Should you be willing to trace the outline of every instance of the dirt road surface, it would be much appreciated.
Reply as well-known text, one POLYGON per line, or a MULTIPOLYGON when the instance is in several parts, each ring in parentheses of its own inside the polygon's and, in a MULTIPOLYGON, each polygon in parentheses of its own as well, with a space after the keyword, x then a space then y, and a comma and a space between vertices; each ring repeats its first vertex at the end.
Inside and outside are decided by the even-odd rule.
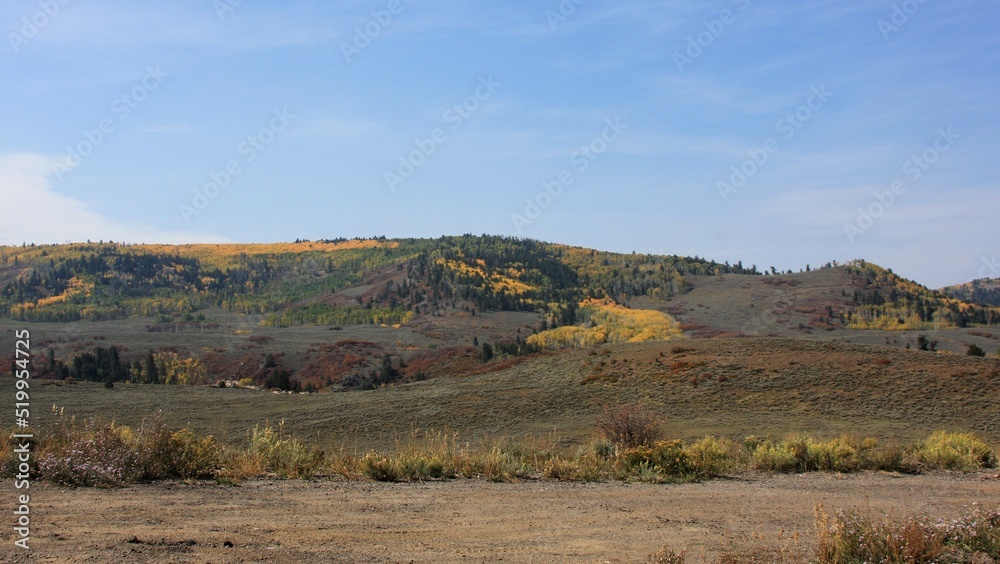
POLYGON ((260 480, 227 487, 213 483, 157 483, 117 489, 69 489, 40 484, 32 484, 30 552, 14 546, 12 509, 16 490, 5 480, 0 490, 7 516, 0 562, 362 562, 644 562, 665 545, 687 550, 688 562, 713 561, 722 550, 741 550, 757 534, 773 546, 790 545, 796 553, 808 554, 814 542, 814 506, 821 503, 829 511, 851 507, 952 516, 960 512, 963 505, 978 501, 1000 506, 1000 481, 995 470, 971 475, 951 474, 904 476, 876 473, 847 476, 827 474, 756 476, 677 485, 605 483, 585 484, 539 481, 499 484, 473 480, 396 484, 364 482, 260 480))

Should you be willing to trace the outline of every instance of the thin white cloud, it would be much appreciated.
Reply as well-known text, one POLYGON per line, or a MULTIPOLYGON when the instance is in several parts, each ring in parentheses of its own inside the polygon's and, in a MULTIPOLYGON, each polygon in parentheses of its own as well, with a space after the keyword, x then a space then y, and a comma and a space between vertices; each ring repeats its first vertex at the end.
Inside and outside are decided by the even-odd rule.
POLYGON ((0 201, 4 202, 4 212, 0 217, 0 244, 43 243, 64 243, 68 241, 100 240, 136 243, 166 243, 170 244, 227 242, 221 237, 184 231, 162 231, 143 224, 121 222, 103 216, 92 210, 82 201, 54 192, 51 187, 51 157, 27 153, 0 155, 0 201))

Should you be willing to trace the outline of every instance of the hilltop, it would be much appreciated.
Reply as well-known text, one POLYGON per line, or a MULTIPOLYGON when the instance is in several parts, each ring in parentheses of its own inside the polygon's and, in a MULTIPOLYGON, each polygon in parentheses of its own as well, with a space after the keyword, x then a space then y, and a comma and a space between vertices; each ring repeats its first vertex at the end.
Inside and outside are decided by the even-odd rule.
POLYGON ((963 284, 951 286, 942 289, 942 292, 954 298, 964 301, 1000 306, 1000 278, 996 279, 982 278, 963 284))

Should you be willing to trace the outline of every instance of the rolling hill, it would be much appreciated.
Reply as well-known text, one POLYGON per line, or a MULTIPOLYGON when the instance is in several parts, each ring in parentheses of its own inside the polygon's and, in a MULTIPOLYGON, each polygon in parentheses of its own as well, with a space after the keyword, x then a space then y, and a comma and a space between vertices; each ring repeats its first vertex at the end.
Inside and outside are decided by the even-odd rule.
POLYGON ((975 280, 965 284, 952 286, 942 289, 942 292, 954 298, 964 301, 1000 306, 1000 279, 983 278, 975 280))
MULTIPOLYGON (((603 404, 633 399, 649 403, 669 413, 680 434, 811 431, 821 433, 857 430, 910 439, 938 427, 976 430, 990 437, 1000 437, 995 401, 1000 368, 996 359, 963 356, 973 343, 994 357, 1000 343, 1000 309, 966 301, 957 293, 931 290, 863 260, 780 274, 693 257, 621 254, 513 238, 467 235, 434 239, 347 239, 256 245, 129 245, 102 243, 0 248, 0 351, 13 351, 13 329, 31 329, 34 377, 48 380, 43 401, 129 420, 167 406, 175 422, 223 435, 242 432, 255 421, 288 417, 296 431, 319 434, 324 428, 362 444, 410 427, 455 429, 470 434, 543 432, 557 427, 573 441, 582 440, 603 404), (276 397, 249 389, 147 385, 154 383, 330 392, 360 390, 375 391, 276 397), (112 391, 80 380, 118 384, 112 391)), ((8 374, 14 356, 3 353, 0 374, 8 374)))

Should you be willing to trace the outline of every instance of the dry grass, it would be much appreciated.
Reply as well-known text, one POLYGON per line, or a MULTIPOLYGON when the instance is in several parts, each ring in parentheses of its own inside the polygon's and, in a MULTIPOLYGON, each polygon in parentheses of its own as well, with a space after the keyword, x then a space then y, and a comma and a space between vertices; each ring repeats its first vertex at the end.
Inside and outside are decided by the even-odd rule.
POLYGON ((951 520, 911 515, 875 515, 868 511, 841 511, 832 517, 820 505, 816 510, 816 525, 818 536, 816 559, 818 563, 867 562, 906 563, 932 562, 949 563, 978 562, 994 562, 1000 559, 1000 510, 986 510, 974 503, 959 517, 951 520))
MULTIPOLYGON (((842 344, 764 339, 688 340, 683 360, 670 355, 675 343, 601 346, 594 357, 586 350, 528 358, 519 364, 485 374, 456 377, 427 373, 429 380, 365 393, 277 396, 245 390, 196 387, 121 385, 107 391, 99 384, 38 381, 48 403, 56 403, 80 415, 99 414, 128 425, 140 425, 142 416, 161 408, 171 428, 187 427, 230 443, 243 440, 247 430, 264 421, 285 418, 287 431, 333 449, 343 441, 357 449, 390 449, 394 431, 411 427, 460 430, 467 441, 501 434, 547 433, 553 429, 578 444, 588 441, 594 421, 605 405, 641 400, 649 409, 670 417, 671 435, 689 440, 710 434, 735 438, 750 431, 780 437, 795 430, 829 438, 848 431, 902 444, 927 438, 935 429, 974 431, 992 443, 1000 442, 1000 379, 989 375, 997 360, 842 344), (672 372, 668 366, 676 359, 700 364, 697 369, 672 372), (892 360, 890 367, 880 367, 874 362, 883 356, 892 360), (701 373, 714 375, 702 381, 701 373)), ((274 350, 286 350, 290 368, 319 337, 310 327, 275 331, 274 350)), ((409 343, 415 338, 406 331, 367 327, 350 328, 376 343, 391 337, 409 343)), ((181 333, 175 337, 192 351, 217 343, 218 334, 181 333)), ((130 340, 126 354, 144 354, 150 345, 130 340)), ((32 421, 43 428, 53 423, 47 413, 39 413, 32 421)), ((268 350, 243 351, 252 364, 268 350)), ((107 343, 116 343, 127 336, 108 333, 107 343)))
MULTIPOLYGON (((112 487, 134 482, 170 478, 193 479, 215 476, 220 463, 219 446, 213 436, 199 437, 187 429, 170 432, 158 412, 136 428, 118 425, 113 421, 102 425, 94 419, 79 421, 72 417, 62 417, 60 427, 54 432, 40 433, 33 460, 36 464, 31 473, 62 485, 112 487)), ((13 458, 4 461, 3 469, 9 472, 13 458)))
MULTIPOLYGON (((774 538, 766 538, 756 534, 736 540, 715 560, 720 564, 743 564, 802 563, 835 564, 877 562, 886 564, 953 563, 973 563, 988 564, 1000 560, 1000 510, 988 509, 977 503, 965 507, 962 515, 951 519, 910 514, 876 514, 870 510, 842 510, 831 516, 821 504, 815 508, 816 547, 814 552, 803 549, 797 533, 786 535, 783 530, 774 538)), ((665 547, 648 559, 653 563, 684 564, 686 551, 665 547)))
MULTIPOLYGON (((598 422, 605 435, 569 452, 556 434, 461 441, 455 433, 413 431, 395 439, 393 448, 353 453, 343 446, 328 453, 287 431, 284 423, 255 425, 242 442, 220 445, 213 436, 202 437, 187 429, 169 431, 158 413, 135 428, 110 422, 102 424, 93 419, 81 421, 61 415, 57 430, 37 433, 35 476, 60 484, 78 486, 115 486, 148 480, 210 478, 227 483, 263 476, 288 479, 328 476, 393 482, 466 478, 505 482, 540 478, 567 481, 635 481, 657 483, 693 481, 746 472, 786 472, 887 470, 901 472, 928 470, 972 471, 997 465, 996 452, 973 434, 936 432, 927 439, 907 447, 897 445, 879 446, 875 439, 841 436, 823 442, 801 434, 778 440, 750 436, 739 441, 709 436, 694 441, 662 440, 660 421, 638 405, 609 408, 598 422)), ((14 454, 7 446, 2 461, 4 474, 14 474, 14 454)))

